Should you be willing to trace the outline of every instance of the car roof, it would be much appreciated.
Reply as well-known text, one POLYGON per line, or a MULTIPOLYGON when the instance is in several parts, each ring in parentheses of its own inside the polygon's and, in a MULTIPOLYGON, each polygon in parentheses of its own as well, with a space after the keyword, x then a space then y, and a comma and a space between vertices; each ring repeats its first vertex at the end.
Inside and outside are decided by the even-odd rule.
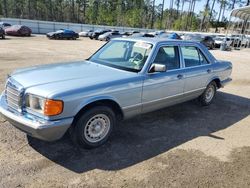
POLYGON ((161 43, 175 43, 176 45, 181 44, 187 44, 185 43, 191 44, 189 43, 196 44, 200 44, 199 42, 186 40, 169 39, 156 37, 128 37, 124 38, 117 38, 113 39, 113 40, 132 41, 136 41, 140 42, 139 41, 153 44, 154 45, 161 43))

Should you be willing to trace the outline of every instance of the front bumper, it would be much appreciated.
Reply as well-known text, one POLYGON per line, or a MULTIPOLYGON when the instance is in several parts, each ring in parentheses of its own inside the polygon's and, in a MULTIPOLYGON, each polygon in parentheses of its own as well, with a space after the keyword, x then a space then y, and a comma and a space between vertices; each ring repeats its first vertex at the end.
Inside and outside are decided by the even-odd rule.
POLYGON ((42 140, 49 141, 54 141, 60 139, 65 133, 73 122, 73 118, 67 118, 53 121, 42 119, 27 113, 26 114, 22 114, 18 112, 13 111, 9 109, 3 96, 4 95, 0 95, 0 114, 2 114, 4 118, 17 128, 31 136, 42 140))

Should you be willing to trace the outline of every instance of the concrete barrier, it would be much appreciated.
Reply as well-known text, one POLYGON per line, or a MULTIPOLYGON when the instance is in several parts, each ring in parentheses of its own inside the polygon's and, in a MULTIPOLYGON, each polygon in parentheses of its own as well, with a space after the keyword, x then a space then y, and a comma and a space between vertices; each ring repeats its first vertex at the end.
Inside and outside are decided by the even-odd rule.
POLYGON ((150 32, 155 30, 149 29, 135 28, 127 27, 107 26, 100 25, 80 24, 73 23, 59 22, 44 21, 34 20, 23 19, 5 18, 0 18, 0 22, 4 22, 9 23, 13 25, 23 25, 27 26, 31 28, 33 33, 38 34, 43 34, 61 29, 71 29, 75 31, 76 32, 78 32, 90 29, 96 30, 97 29, 113 29, 121 31, 130 31, 134 30, 142 32, 150 32))

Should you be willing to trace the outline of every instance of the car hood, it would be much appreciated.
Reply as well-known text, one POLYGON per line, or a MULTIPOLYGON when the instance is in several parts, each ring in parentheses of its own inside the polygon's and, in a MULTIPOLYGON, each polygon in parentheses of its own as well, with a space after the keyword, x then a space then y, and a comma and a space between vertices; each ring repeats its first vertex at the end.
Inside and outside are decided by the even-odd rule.
POLYGON ((16 71, 11 74, 11 79, 13 79, 20 84, 26 89, 37 87, 42 96, 47 96, 47 95, 56 91, 61 91, 76 87, 86 87, 111 82, 117 80, 123 79, 130 78, 138 74, 136 73, 121 70, 98 64, 88 61, 79 61, 77 62, 65 63, 45 65, 41 66, 35 66, 30 68, 22 69, 16 71))
POLYGON ((215 40, 215 43, 219 43, 217 44, 224 42, 221 40, 215 40))

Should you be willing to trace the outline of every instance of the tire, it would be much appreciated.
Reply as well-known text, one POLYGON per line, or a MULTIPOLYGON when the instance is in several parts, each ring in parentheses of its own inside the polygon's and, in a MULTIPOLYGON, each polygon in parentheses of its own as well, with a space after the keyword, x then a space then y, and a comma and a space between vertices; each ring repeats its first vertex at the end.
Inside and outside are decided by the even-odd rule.
POLYGON ((215 82, 213 81, 209 83, 207 87, 203 93, 198 99, 201 105, 203 106, 207 106, 211 104, 212 103, 216 93, 217 86, 215 82))
POLYGON ((80 115, 70 129, 69 133, 71 138, 73 142, 81 147, 88 149, 99 147, 107 141, 116 123, 116 119, 115 114, 111 108, 104 106, 96 106, 86 111, 80 115))
POLYGON ((5 39, 5 35, 3 33, 2 38, 3 39, 5 39))
POLYGON ((211 50, 213 50, 215 46, 213 43, 210 47, 211 50))

